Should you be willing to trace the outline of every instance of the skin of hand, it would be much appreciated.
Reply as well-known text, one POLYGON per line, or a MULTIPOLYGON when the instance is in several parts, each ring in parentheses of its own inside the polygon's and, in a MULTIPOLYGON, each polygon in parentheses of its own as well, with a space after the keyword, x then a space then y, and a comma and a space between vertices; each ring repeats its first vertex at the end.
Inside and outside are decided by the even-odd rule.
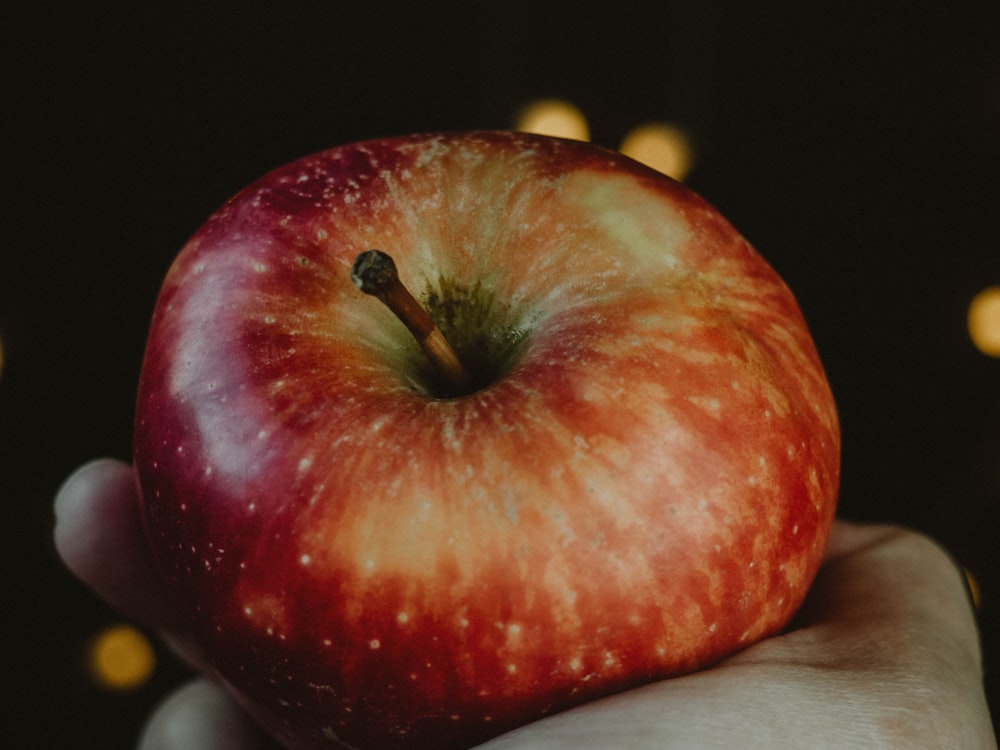
MULTIPOLYGON (((627 747, 633 750, 688 748, 865 748, 985 750, 998 748, 983 688, 979 634, 961 571, 938 545, 918 533, 895 527, 859 525, 840 521, 835 525, 823 565, 799 616, 784 633, 761 642, 705 671, 645 686, 556 715, 488 741, 480 750, 580 750, 627 747)), ((209 675, 205 660, 187 636, 169 603, 144 546, 132 467, 105 458, 80 467, 61 487, 56 498, 55 546, 70 571, 128 617, 160 632, 187 663, 209 675)), ((150 718, 139 741, 139 750, 261 750, 278 747, 258 730, 211 677, 201 677, 169 697, 150 718)))

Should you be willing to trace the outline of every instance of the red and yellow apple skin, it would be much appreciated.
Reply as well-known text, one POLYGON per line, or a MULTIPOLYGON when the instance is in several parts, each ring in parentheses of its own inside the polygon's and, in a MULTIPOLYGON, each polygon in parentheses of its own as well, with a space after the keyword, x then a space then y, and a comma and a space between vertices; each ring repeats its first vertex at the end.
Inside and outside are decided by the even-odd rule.
POLYGON ((580 143, 512 133, 476 132, 411 136, 356 144, 319 153, 272 172, 227 202, 188 242, 166 277, 153 317, 138 395, 134 454, 149 544, 163 578, 218 673, 252 714, 289 748, 463 748, 538 718, 605 695, 704 667, 782 628, 802 601, 819 564, 835 508, 839 471, 839 430, 832 394, 796 301, 774 271, 714 209, 684 187, 619 155, 580 143), (475 329, 502 371, 476 392, 451 398, 433 391, 422 354, 405 327, 382 305, 354 288, 349 273, 356 254, 374 246, 394 255, 403 282, 456 330, 475 329))

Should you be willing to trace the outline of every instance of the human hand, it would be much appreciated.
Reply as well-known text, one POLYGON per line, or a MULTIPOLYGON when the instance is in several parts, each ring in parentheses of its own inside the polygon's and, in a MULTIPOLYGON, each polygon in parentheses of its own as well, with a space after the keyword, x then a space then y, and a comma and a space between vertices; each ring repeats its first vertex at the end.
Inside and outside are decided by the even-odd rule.
MULTIPOLYGON (((797 621, 783 634, 761 641, 709 670, 652 684, 561 713, 491 740, 479 750, 579 750, 627 747, 633 750, 676 748, 879 748, 988 750, 998 748, 983 690, 979 636, 960 571, 936 544, 916 533, 889 526, 866 526, 837 522, 823 565, 797 621)), ((132 469, 124 463, 104 459, 84 466, 66 481, 56 499, 55 545, 70 570, 126 616, 160 631, 187 663, 208 675, 207 664, 171 608, 144 546, 132 469)), ((140 750, 260 750, 277 747, 248 720, 218 684, 204 676, 169 697, 149 720, 140 742, 140 750)))

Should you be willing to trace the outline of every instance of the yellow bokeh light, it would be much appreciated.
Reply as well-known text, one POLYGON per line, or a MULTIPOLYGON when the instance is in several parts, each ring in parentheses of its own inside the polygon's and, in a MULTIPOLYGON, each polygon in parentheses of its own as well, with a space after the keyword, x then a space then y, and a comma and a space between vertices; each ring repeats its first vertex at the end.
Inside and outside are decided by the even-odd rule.
POLYGON ((1000 285, 986 288, 977 294, 970 303, 967 316, 967 322, 969 334, 975 346, 983 353, 991 357, 1000 358, 1000 285))
POLYGON ((529 104, 520 111, 515 121, 515 129, 524 132, 565 138, 583 141, 589 141, 589 127, 585 116, 580 109, 571 103, 560 99, 542 99, 529 104))
POLYGON ((679 181, 683 181, 690 171, 693 164, 693 151, 690 140, 684 131, 677 126, 667 123, 646 123, 635 128, 626 135, 619 150, 624 154, 679 181))
POLYGON ((129 625, 122 624, 109 627, 98 634, 91 643, 88 656, 91 673, 96 683, 105 688, 116 690, 127 690, 136 688, 148 681, 154 671, 156 659, 153 648, 148 639, 137 629, 129 625))

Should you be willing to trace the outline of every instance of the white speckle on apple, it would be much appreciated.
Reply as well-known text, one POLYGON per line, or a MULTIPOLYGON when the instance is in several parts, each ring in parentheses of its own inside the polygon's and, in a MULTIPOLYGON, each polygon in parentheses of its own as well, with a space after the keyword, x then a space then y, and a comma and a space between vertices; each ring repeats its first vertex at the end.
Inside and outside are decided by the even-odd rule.
POLYGON ((307 554, 303 554, 300 558, 300 564, 307 567, 311 562, 311 557, 307 554))
POLYGON ((408 613, 404 612, 398 612, 396 619, 399 624, 404 624, 408 622, 409 618, 408 613))
POLYGON ((262 430, 257 433, 257 438, 261 440, 265 439, 268 435, 267 431, 263 430, 262 430))
POLYGON ((372 639, 369 643, 369 647, 373 650, 377 650, 381 647, 381 643, 379 639, 372 639))
POLYGON ((264 263, 258 262, 254 262, 253 266, 253 270, 257 273, 263 273, 267 271, 267 267, 264 263))
POLYGON ((510 674, 515 674, 517 671, 517 665, 512 663, 508 663, 506 667, 506 671, 510 674))
POLYGON ((717 623, 714 623, 714 622, 709 625, 708 630, 709 633, 715 633, 717 629, 717 623))
POLYGON ((313 456, 307 456, 302 458, 301 458, 298 464, 298 469, 300 473, 306 472, 312 466, 313 460, 313 456))

